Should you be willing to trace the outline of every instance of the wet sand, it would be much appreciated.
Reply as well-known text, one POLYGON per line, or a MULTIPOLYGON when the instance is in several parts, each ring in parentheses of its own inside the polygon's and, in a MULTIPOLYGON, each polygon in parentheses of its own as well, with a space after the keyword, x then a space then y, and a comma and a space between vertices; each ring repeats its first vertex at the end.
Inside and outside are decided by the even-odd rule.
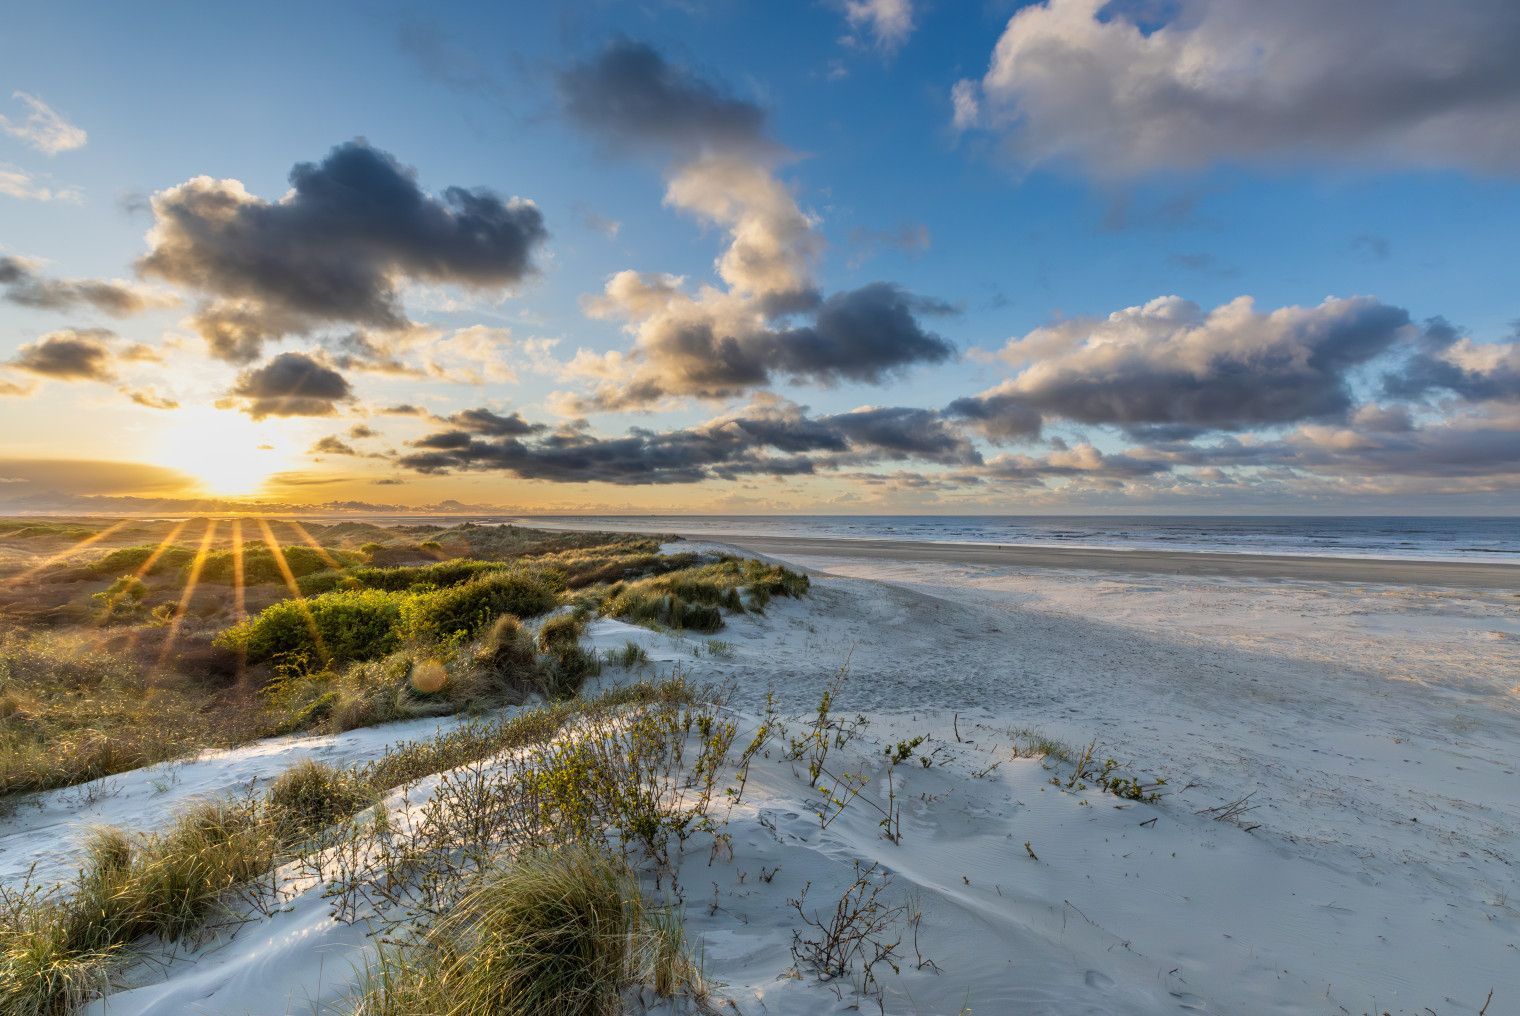
POLYGON ((690 540, 705 542, 717 539, 755 553, 776 557, 811 556, 1066 569, 1080 569, 1193 576, 1214 576, 1510 590, 1520 592, 1520 564, 1322 557, 1195 552, 1061 548, 981 544, 950 544, 888 540, 843 540, 799 537, 725 536, 686 534, 690 540))

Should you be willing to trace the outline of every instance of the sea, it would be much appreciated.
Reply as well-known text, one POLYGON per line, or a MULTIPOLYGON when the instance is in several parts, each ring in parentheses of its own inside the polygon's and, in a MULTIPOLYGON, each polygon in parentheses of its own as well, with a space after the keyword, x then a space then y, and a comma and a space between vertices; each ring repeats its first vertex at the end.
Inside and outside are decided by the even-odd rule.
POLYGON ((951 543, 1346 557, 1399 558, 1450 561, 1494 561, 1520 564, 1520 517, 1143 516, 1080 515, 1000 516, 729 515, 725 516, 668 515, 534 516, 476 518, 475 520, 580 529, 680 534, 717 540, 727 536, 760 536, 919 541, 951 543))

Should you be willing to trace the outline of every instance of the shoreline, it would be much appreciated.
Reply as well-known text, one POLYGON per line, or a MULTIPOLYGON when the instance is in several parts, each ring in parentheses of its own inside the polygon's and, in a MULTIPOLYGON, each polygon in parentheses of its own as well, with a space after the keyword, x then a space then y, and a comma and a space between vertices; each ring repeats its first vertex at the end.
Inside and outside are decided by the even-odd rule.
POLYGON ((701 533, 678 533, 684 539, 696 542, 719 542, 756 553, 782 558, 805 556, 1147 573, 1202 577, 1275 579, 1490 589, 1520 592, 1520 565, 1490 562, 1449 562, 1412 559, 1325 557, 1186 551, 1128 550, 1089 548, 1063 548, 986 544, 947 544, 916 541, 724 535, 701 533))

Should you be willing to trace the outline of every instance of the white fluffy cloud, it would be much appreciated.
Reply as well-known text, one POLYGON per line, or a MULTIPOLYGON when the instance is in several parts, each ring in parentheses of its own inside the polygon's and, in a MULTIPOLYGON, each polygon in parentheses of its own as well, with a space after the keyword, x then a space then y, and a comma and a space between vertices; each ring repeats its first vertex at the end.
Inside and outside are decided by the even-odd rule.
POLYGON ((1052 0, 1021 9, 1011 17, 980 83, 963 81, 952 92, 957 126, 981 125, 1005 133, 1012 153, 1025 164, 1071 160, 1099 176, 1122 176, 1229 161, 1280 163, 1314 160, 1356 164, 1459 168, 1506 175, 1520 171, 1520 5, 1512 0, 1334 0, 1178 0, 1164 25, 1146 24, 1129 13, 1152 8, 1100 0, 1052 0))

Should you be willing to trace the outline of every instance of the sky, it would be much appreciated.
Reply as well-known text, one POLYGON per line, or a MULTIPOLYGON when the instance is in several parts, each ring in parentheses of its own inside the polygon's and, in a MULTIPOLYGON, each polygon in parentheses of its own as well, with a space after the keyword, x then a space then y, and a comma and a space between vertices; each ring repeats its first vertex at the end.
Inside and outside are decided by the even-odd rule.
POLYGON ((926 0, 576 0, 558 4, 36 4, 9 11, 0 51, 0 511, 491 509, 551 513, 1001 513, 1520 514, 1520 61, 1520 7, 1507 0, 1280 0, 1048 0, 1038 3, 926 0))

